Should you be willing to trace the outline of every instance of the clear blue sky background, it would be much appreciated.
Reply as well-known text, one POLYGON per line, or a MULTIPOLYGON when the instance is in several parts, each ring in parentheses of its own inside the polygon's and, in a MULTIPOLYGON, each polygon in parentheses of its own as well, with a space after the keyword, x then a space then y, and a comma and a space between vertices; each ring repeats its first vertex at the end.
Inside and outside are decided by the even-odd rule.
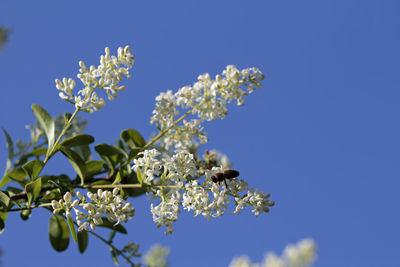
MULTIPOLYGON (((133 200, 138 214, 127 226, 130 235, 117 238, 119 246, 131 241, 141 244, 141 251, 146 252, 152 244, 159 243, 171 247, 170 266, 227 266, 235 255, 247 254, 255 261, 260 261, 266 251, 281 252, 285 245, 307 237, 314 238, 319 246, 317 267, 358 266, 400 266, 399 162, 400 158, 399 123, 400 1, 345 0, 148 1, 4 1, 0 2, 0 24, 13 30, 5 49, 0 54, 0 123, 15 138, 29 139, 29 132, 23 127, 35 121, 29 105, 36 103, 42 105, 52 114, 71 112, 73 107, 59 99, 54 83, 54 78, 75 77, 78 70, 78 61, 83 60, 88 64, 96 64, 106 45, 115 51, 118 46, 131 45, 136 56, 132 79, 126 82, 127 90, 98 113, 83 116, 90 121, 86 132, 97 136, 97 142, 113 142, 123 128, 136 128, 148 138, 155 129, 149 124, 155 96, 168 89, 175 90, 196 80, 197 75, 208 72, 214 75, 221 72, 227 64, 234 64, 241 68, 256 66, 267 75, 262 89, 249 97, 244 107, 230 106, 228 118, 205 125, 210 137, 209 149, 217 148, 227 154, 250 185, 271 193, 276 205, 270 213, 255 217, 248 211, 239 216, 227 215, 210 221, 182 212, 172 236, 165 237, 152 221, 148 202, 145 197, 133 200)), ((87 253, 81 256, 73 243, 64 254, 53 251, 48 240, 48 211, 36 211, 28 222, 21 221, 18 214, 10 215, 6 223, 6 230, 0 237, 0 246, 4 251, 3 266, 112 266, 108 248, 92 238, 87 253)), ((71 167, 53 160, 47 169, 55 171, 65 167, 65 172, 71 172, 71 167)), ((5 141, 0 138, 0 163, 5 167, 6 154, 5 141)))

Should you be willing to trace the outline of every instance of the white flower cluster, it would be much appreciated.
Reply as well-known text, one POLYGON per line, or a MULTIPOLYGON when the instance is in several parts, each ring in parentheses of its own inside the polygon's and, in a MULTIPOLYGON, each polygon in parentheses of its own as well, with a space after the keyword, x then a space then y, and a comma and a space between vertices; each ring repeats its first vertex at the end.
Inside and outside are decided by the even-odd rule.
POLYGON ((246 182, 237 178, 229 179, 227 189, 224 183, 221 184, 213 182, 211 178, 215 173, 223 171, 222 167, 214 167, 210 170, 206 170, 198 169, 194 155, 186 151, 178 151, 171 157, 165 154, 159 159, 161 155, 156 149, 152 149, 141 152, 142 157, 134 160, 133 167, 137 172, 139 168, 143 180, 158 189, 153 191, 153 199, 159 199, 158 205, 151 203, 151 211, 153 215, 153 219, 157 224, 158 227, 165 225, 168 229, 166 233, 169 234, 173 232, 172 223, 178 219, 178 213, 181 211, 180 206, 189 211, 193 210, 195 216, 202 215, 208 219, 211 217, 218 217, 224 214, 231 199, 234 199, 235 207, 234 214, 238 214, 243 209, 248 206, 254 207, 252 211, 256 216, 263 212, 269 212, 269 208, 275 204, 268 199, 270 195, 248 187, 246 182), (204 182, 200 184, 200 181, 204 176, 199 173, 205 174, 204 182))
POLYGON ((67 217, 72 217, 70 210, 73 209, 76 215, 76 221, 79 227, 77 231, 89 230, 89 226, 93 231, 96 226, 103 224, 103 214, 105 214, 108 220, 117 224, 121 222, 126 222, 134 216, 135 210, 130 203, 125 201, 119 194, 119 189, 114 187, 113 191, 104 191, 98 188, 97 193, 88 192, 86 197, 81 195, 79 191, 76 194, 78 198, 72 202, 72 196, 70 192, 66 193, 60 201, 52 200, 53 213, 56 214, 64 211, 67 217), (82 206, 86 213, 78 209, 78 206, 82 206), (85 202, 88 198, 91 202, 85 202))
POLYGON ((72 79, 63 78, 61 82, 59 79, 55 79, 57 89, 61 91, 59 94, 60 98, 61 98, 75 104, 76 107, 90 112, 96 111, 105 105, 104 98, 99 98, 94 88, 100 88, 106 90, 109 100, 113 100, 117 96, 117 91, 125 90, 125 86, 119 86, 118 83, 122 80, 122 76, 130 78, 129 69, 131 69, 134 62, 134 55, 130 53, 130 47, 126 46, 125 48, 119 47, 118 50, 118 57, 110 56, 110 50, 107 46, 105 49, 105 55, 101 55, 100 60, 100 64, 97 68, 93 65, 87 68, 83 61, 79 62, 80 69, 77 77, 80 79, 84 86, 75 96, 72 92, 75 87, 76 82, 72 79))
POLYGON ((265 258, 263 263, 252 263, 250 259, 246 256, 237 257, 233 259, 229 266, 230 267, 311 267, 315 261, 316 257, 316 246, 315 242, 311 239, 303 239, 294 245, 290 244, 284 250, 281 257, 278 256, 274 253, 270 252, 266 254, 265 258))
POLYGON ((156 105, 151 118, 151 124, 155 123, 161 131, 168 130, 167 134, 165 134, 162 141, 167 149, 171 146, 175 149, 184 150, 193 146, 193 139, 197 138, 201 144, 207 143, 207 134, 203 132, 201 122, 214 120, 218 118, 224 118, 227 113, 227 104, 236 99, 237 105, 243 105, 244 101, 244 96, 252 92, 255 87, 259 88, 264 77, 260 70, 256 68, 248 68, 240 71, 234 65, 230 65, 223 71, 222 76, 218 74, 213 81, 208 73, 199 76, 198 81, 191 86, 185 86, 180 89, 174 94, 169 90, 156 97, 156 105), (199 118, 188 121, 183 121, 183 125, 176 125, 175 117, 180 114, 178 108, 185 110, 186 113, 195 115, 199 118))
POLYGON ((147 252, 144 256, 144 262, 146 266, 153 267, 164 267, 168 266, 167 262, 167 258, 170 252, 170 250, 166 247, 157 244, 153 246, 152 246, 149 252, 147 252))

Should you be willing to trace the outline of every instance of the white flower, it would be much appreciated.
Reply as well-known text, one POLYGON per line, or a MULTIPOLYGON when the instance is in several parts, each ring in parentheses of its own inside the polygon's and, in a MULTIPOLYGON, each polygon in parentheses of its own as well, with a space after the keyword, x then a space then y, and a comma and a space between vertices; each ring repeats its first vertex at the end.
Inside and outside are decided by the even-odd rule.
POLYGON ((102 214, 106 215, 108 220, 117 224, 121 222, 126 222, 134 216, 135 210, 132 206, 132 204, 125 201, 119 194, 119 189, 115 188, 113 192, 109 191, 105 191, 98 189, 96 193, 88 192, 87 197, 92 202, 84 202, 86 198, 82 198, 81 194, 78 190, 77 195, 79 199, 72 201, 72 194, 68 191, 60 201, 52 200, 52 206, 54 210, 54 213, 58 213, 65 210, 66 216, 71 217, 70 209, 73 209, 76 215, 76 220, 79 227, 77 231, 89 230, 89 226, 93 231, 96 226, 103 224, 102 214), (82 207, 87 212, 84 212, 78 209, 80 203, 82 207))
POLYGON ((134 164, 132 168, 135 170, 140 167, 141 173, 145 175, 144 180, 146 182, 151 182, 156 176, 160 174, 160 170, 162 166, 162 162, 155 158, 161 154, 155 149, 150 149, 152 150, 146 150, 142 152, 141 152, 137 155, 144 155, 138 159, 134 159, 134 164))
POLYGON ((186 151, 180 151, 173 155, 171 159, 167 156, 163 159, 164 165, 167 169, 169 171, 168 178, 177 182, 181 181, 185 181, 189 176, 193 178, 196 174, 196 167, 193 155, 186 151))
MULTIPOLYGON (((153 215, 153 222, 157 223, 157 227, 162 227, 160 226, 165 225, 168 229, 166 233, 167 235, 172 233, 174 229, 172 227, 172 222, 175 222, 178 218, 178 214, 180 211, 179 207, 180 201, 181 196, 178 190, 173 190, 165 197, 164 195, 163 198, 164 198, 159 205, 155 206, 151 203, 151 211, 153 215)), ((160 189, 156 194, 162 196, 160 189)))
POLYGON ((209 206, 210 202, 209 194, 203 187, 199 186, 197 181, 191 181, 185 185, 185 193, 183 194, 183 198, 182 205, 186 210, 191 211, 189 210, 194 210, 194 215, 196 216, 202 214, 206 217, 209 218, 211 214, 209 206))
POLYGON ((166 267, 167 265, 167 259, 166 259, 169 254, 170 253, 168 248, 160 245, 155 245, 150 249, 151 250, 144 255, 144 259, 146 266, 155 267, 166 267))
POLYGON ((161 132, 168 129, 168 131, 159 142, 159 144, 164 144, 167 151, 171 145, 174 150, 184 150, 197 145, 193 139, 198 138, 201 144, 207 142, 207 134, 202 132, 203 128, 200 122, 214 120, 218 118, 224 118, 228 112, 226 104, 236 99, 238 105, 244 104, 244 96, 252 92, 255 87, 259 88, 263 77, 262 73, 256 68, 250 68, 239 71, 234 65, 229 65, 223 72, 223 76, 217 75, 213 81, 208 73, 199 76, 197 81, 191 86, 185 86, 180 89, 174 94, 169 90, 156 97, 156 107, 151 118, 151 124, 155 123, 161 132), (179 115, 178 107, 180 107, 186 112, 185 117, 189 113, 199 117, 190 121, 183 121, 183 125, 177 125, 175 117, 179 115))
POLYGON ((78 62, 80 67, 78 77, 84 85, 84 88, 78 91, 77 96, 72 93, 75 86, 75 81, 72 79, 63 78, 62 82, 56 78, 56 88, 61 91, 59 95, 61 99, 74 103, 76 107, 91 112, 96 111, 103 107, 105 103, 103 98, 99 98, 97 93, 93 91, 97 88, 105 90, 109 100, 113 100, 116 97, 118 97, 117 91, 121 91, 125 89, 124 85, 119 87, 118 83, 122 80, 122 76, 128 78, 130 77, 129 70, 132 66, 134 62, 134 55, 130 53, 130 47, 126 46, 125 48, 118 48, 118 57, 110 56, 110 49, 106 46, 105 55, 100 56, 100 65, 96 68, 94 65, 87 68, 83 61, 78 62))
POLYGON ((288 245, 284 250, 281 257, 272 252, 268 252, 265 257, 264 261, 260 264, 261 263, 252 263, 250 259, 247 256, 235 257, 230 264, 229 267, 310 267, 314 262, 316 258, 316 246, 314 241, 310 239, 305 239, 300 241, 294 245, 288 245))

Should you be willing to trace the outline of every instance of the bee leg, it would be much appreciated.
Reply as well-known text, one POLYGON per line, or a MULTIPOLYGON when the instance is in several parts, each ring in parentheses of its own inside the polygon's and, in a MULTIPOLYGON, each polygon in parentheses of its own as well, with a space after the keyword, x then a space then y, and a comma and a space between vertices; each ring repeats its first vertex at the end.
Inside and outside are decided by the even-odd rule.
POLYGON ((226 179, 224 179, 224 182, 226 186, 226 189, 228 189, 228 185, 227 184, 226 179))

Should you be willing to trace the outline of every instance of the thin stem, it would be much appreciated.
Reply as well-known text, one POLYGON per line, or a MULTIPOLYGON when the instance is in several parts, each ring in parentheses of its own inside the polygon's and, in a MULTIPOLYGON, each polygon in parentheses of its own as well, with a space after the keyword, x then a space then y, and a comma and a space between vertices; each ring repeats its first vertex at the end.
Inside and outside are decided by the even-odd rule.
POLYGON ((41 207, 45 207, 53 205, 50 203, 42 203, 44 204, 35 205, 28 207, 17 208, 5 210, 0 210, 0 212, 12 212, 24 210, 37 208, 41 207))
POLYGON ((53 153, 61 139, 68 129, 68 128, 73 120, 76 116, 77 114, 80 110, 79 106, 74 112, 68 121, 65 125, 63 129, 59 135, 57 139, 51 148, 49 154, 48 152, 44 161, 44 164, 46 164, 51 157, 53 153))
POLYGON ((108 245, 120 255, 129 263, 133 266, 135 266, 135 265, 130 259, 130 258, 125 255, 123 251, 120 250, 113 245, 111 241, 108 241, 96 233, 92 231, 88 231, 88 233, 89 233, 96 237, 108 245))
POLYGON ((184 187, 183 186, 173 185, 160 185, 134 184, 113 184, 115 185, 109 184, 111 185, 89 185, 77 186, 78 188, 91 189, 113 188, 171 188, 184 189, 184 187))

